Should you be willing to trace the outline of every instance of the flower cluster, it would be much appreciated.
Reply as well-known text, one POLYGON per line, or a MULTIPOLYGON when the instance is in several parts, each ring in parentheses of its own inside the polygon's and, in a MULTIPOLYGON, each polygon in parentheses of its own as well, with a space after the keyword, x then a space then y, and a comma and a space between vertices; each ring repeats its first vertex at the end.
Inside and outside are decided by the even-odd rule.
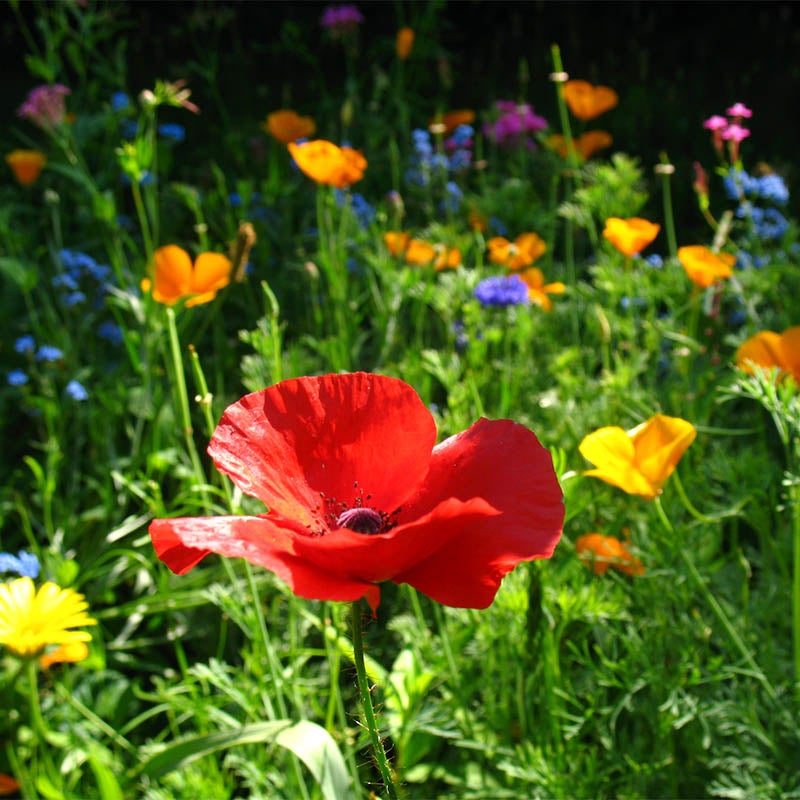
POLYGON ((72 93, 69 88, 61 84, 43 85, 30 91, 25 101, 17 110, 17 114, 43 130, 48 131, 59 126, 66 121, 66 110, 65 97, 72 93))
POLYGON ((726 111, 727 116, 713 115, 704 121, 703 127, 712 132, 712 143, 720 159, 724 159, 725 142, 728 144, 728 154, 730 162, 736 164, 739 159, 739 151, 740 143, 746 138, 750 136, 750 130, 741 125, 743 121, 752 117, 752 111, 741 102, 737 102, 726 111))
POLYGON ((375 219, 376 215, 375 209, 366 199, 362 194, 355 192, 349 192, 338 189, 334 189, 334 199, 338 206, 342 207, 348 205, 362 228, 368 228, 375 219))
POLYGON ((782 238, 789 226, 787 219, 775 206, 785 206, 789 199, 789 191, 782 177, 770 171, 758 176, 750 175, 742 168, 731 168, 723 178, 725 190, 729 198, 740 201, 735 213, 737 218, 751 221, 754 234, 761 240, 776 240, 782 238))
MULTIPOLYGON (((468 169, 472 161, 472 149, 474 130, 470 125, 463 124, 456 127, 451 136, 444 143, 444 150, 435 150, 430 131, 423 129, 412 130, 413 147, 412 164, 405 176, 407 183, 418 186, 428 186, 436 175, 450 177, 468 169)), ((460 190, 453 181, 446 181, 447 190, 453 193, 452 184, 460 193, 460 190)))
POLYGON ((384 241, 390 253, 395 256, 403 256, 406 264, 424 267, 433 266, 436 271, 447 269, 454 269, 461 266, 461 254, 458 249, 449 247, 442 243, 432 243, 421 239, 413 238, 409 232, 390 231, 384 234, 384 241))
MULTIPOLYGON (((53 345, 45 344, 37 347, 35 340, 31 335, 23 335, 16 340, 14 344, 15 352, 28 358, 33 373, 38 374, 38 365, 56 364, 62 362, 64 358, 63 350, 53 345)), ((84 401, 90 396, 84 386, 77 380, 71 379, 67 384, 64 390, 66 395, 77 401, 84 401)), ((17 387, 25 386, 30 380, 29 372, 16 368, 9 371, 6 377, 9 385, 17 387)))
POLYGON ((516 146, 523 145, 531 149, 536 146, 530 136, 548 127, 548 122, 542 117, 534 113, 533 107, 526 103, 517 103, 513 101, 499 100, 495 103, 498 115, 495 121, 485 123, 483 131, 485 135, 499 145, 516 146))
POLYGON ((320 23, 322 27, 328 30, 332 37, 339 38, 346 36, 355 32, 364 21, 364 17, 355 5, 349 4, 330 6, 325 9, 320 19, 320 23))

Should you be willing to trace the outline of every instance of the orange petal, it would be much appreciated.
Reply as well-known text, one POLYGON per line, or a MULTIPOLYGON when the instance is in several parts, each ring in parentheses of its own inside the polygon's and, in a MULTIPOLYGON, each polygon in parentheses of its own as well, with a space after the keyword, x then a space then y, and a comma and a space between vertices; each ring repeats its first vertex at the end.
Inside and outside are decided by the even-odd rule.
POLYGON ((192 293, 192 263, 189 254, 181 248, 175 245, 167 245, 157 249, 154 254, 154 285, 152 295, 157 302, 173 305, 181 299, 192 293))
POLYGON ((635 465, 641 473, 651 484, 658 491, 674 470, 683 454, 696 437, 696 430, 692 424, 683 419, 657 414, 648 421, 628 432, 636 452, 635 465))
POLYGON ((781 369, 786 369, 782 335, 771 331, 763 331, 747 339, 738 349, 736 353, 736 362, 739 367, 748 372, 753 373, 748 361, 767 369, 774 367, 781 369))

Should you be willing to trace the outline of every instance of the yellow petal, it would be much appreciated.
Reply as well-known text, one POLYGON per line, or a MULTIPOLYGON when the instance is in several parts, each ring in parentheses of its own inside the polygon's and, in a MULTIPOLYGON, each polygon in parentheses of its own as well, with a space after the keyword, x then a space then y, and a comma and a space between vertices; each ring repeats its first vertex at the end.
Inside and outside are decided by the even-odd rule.
POLYGON ((596 477, 629 493, 642 495, 652 500, 656 494, 655 489, 638 469, 634 466, 635 452, 633 443, 627 432, 615 425, 599 429, 585 437, 579 447, 579 451, 587 460, 596 465, 597 469, 584 472, 587 476, 596 477))
POLYGON ((683 454, 696 437, 696 430, 692 424, 682 419, 659 414, 629 432, 635 449, 635 465, 642 474, 658 492, 663 484, 672 473, 683 454))

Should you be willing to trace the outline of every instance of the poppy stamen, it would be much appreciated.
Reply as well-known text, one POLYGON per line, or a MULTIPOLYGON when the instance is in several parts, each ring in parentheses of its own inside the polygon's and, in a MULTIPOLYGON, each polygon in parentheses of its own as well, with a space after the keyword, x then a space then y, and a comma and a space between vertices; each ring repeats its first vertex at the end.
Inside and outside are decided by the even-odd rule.
POLYGON ((337 517, 336 524, 340 527, 345 527, 358 533, 371 534, 379 532, 384 524, 383 514, 373 509, 361 506, 357 506, 346 510, 337 517))

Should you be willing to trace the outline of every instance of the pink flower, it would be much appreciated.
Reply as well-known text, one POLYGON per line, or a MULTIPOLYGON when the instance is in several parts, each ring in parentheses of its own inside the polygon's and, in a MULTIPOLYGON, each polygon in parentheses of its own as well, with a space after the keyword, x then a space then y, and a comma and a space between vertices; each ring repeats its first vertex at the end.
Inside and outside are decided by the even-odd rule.
POLYGON ((16 112, 19 116, 28 120, 44 130, 49 130, 62 124, 66 119, 65 96, 72 92, 69 88, 60 84, 42 85, 30 91, 25 101, 16 112))
POLYGON ((735 123, 726 127, 726 129, 722 131, 722 138, 727 141, 733 141, 738 143, 750 136, 750 130, 742 127, 735 123))
POLYGON ((703 127, 715 132, 725 129, 729 124, 727 119, 719 115, 715 115, 703 122, 703 127))
POLYGON ((748 119, 752 117, 753 112, 742 103, 737 101, 734 105, 727 109, 726 113, 731 117, 740 119, 744 118, 748 119))

